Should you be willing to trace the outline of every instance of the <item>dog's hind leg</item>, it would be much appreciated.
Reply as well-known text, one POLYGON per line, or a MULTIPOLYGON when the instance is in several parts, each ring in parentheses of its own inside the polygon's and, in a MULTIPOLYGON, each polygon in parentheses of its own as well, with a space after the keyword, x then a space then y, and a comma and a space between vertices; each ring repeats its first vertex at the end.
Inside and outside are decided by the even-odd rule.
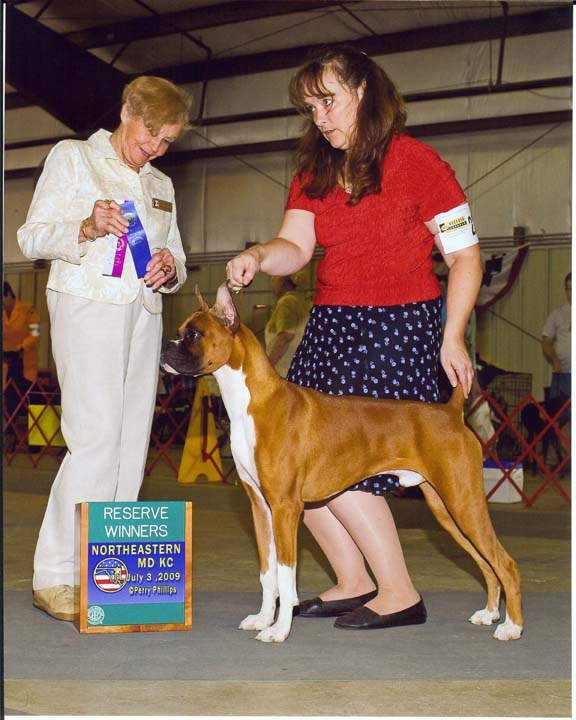
MULTIPOLYGON (((458 537, 452 532, 453 536, 476 560, 487 581, 488 599, 486 608, 473 615, 469 620, 476 624, 486 624, 496 607, 495 584, 484 571, 487 563, 500 582, 506 598, 506 620, 495 629, 494 638, 501 640, 509 640, 521 638, 523 625, 521 602, 520 578, 517 565, 498 540, 491 521, 483 488, 481 473, 475 478, 472 469, 468 474, 464 473, 469 479, 466 484, 462 484, 460 475, 446 479, 446 487, 453 490, 441 496, 432 486, 427 491, 431 496, 433 492, 443 505, 446 512, 458 530, 458 534, 468 543, 468 547, 459 542, 458 537), (481 564, 477 558, 482 558, 485 563, 481 564), (461 488, 456 494, 453 488, 461 488), (475 555, 469 549, 474 547, 475 555)), ((451 533, 450 527, 445 528, 451 533)))
POLYGON ((260 581, 262 589, 262 604, 258 613, 250 615, 243 619, 238 628, 244 630, 256 630, 260 631, 273 624, 276 608, 276 600, 278 595, 277 574, 277 560, 272 525, 271 511, 261 493, 243 480, 243 484, 251 503, 260 567, 260 581))
POLYGON ((483 556, 479 554, 476 548, 463 534, 447 510, 442 499, 434 487, 427 482, 423 482, 420 486, 429 507, 442 528, 448 532, 453 538, 474 560, 483 574, 487 589, 487 602, 485 608, 474 613, 469 619, 473 624, 482 625, 490 625, 500 618, 499 608, 501 587, 495 572, 483 556))

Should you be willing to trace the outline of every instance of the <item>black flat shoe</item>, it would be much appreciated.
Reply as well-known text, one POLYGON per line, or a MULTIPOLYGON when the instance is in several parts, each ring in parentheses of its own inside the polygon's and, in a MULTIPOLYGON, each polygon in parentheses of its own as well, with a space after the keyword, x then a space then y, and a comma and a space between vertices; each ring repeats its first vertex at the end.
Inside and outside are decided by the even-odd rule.
POLYGON ((368 593, 352 598, 330 601, 324 601, 318 597, 302 601, 299 605, 294 607, 293 616, 310 617, 338 617, 362 606, 377 595, 377 589, 368 593))
POLYGON ((339 618, 335 621, 334 626, 341 629, 381 629, 409 625, 422 624, 426 622, 427 614, 425 606, 421 598, 415 605, 400 611, 390 614, 380 615, 366 607, 360 607, 353 611, 339 618))

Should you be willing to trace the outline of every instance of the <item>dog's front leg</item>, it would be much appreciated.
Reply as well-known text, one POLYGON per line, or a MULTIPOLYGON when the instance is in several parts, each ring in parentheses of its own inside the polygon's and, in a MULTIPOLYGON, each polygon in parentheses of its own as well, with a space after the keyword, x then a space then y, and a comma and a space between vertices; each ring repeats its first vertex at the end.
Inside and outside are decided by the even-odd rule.
POLYGON ((260 565, 260 581, 262 589, 262 604, 258 613, 249 615, 243 619, 238 628, 244 630, 262 630, 273 624, 276 608, 276 600, 278 595, 277 574, 277 559, 272 527, 272 518, 270 509, 261 493, 250 484, 243 482, 244 487, 250 500, 251 504, 260 565))
POLYGON ((275 623, 258 634, 257 639, 264 642, 283 642, 289 635, 292 623, 293 607, 297 604, 296 585, 296 573, 297 539, 298 525, 303 506, 293 501, 284 501, 278 506, 272 505, 272 522, 278 557, 277 571, 279 595, 280 600, 278 617, 275 623))

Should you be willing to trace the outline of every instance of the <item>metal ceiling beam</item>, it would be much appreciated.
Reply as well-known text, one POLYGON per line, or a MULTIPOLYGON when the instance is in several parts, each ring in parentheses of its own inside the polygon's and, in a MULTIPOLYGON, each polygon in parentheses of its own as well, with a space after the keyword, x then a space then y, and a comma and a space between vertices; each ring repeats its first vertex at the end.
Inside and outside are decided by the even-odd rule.
POLYGON ((80 132, 101 126, 112 127, 117 123, 119 112, 119 99, 127 79, 125 75, 13 7, 8 6, 5 10, 6 26, 6 42, 5 71, 6 81, 26 97, 75 131, 80 132), (111 104, 110 98, 118 99, 118 105, 111 104))
MULTIPOLYGON (((503 18, 487 19, 374 36, 350 43, 357 46, 369 55, 382 55, 448 45, 497 39, 501 36, 503 18)), ((147 73, 160 75, 181 84, 279 69, 295 67, 303 62, 312 48, 307 46, 251 55, 238 56, 194 63, 151 70, 147 73)), ((572 10, 567 7, 518 15, 509 16, 507 31, 509 37, 572 29, 572 10)), ((22 93, 11 93, 6 98, 6 110, 28 106, 33 102, 22 93)), ((251 5, 264 6, 259 3, 247 3, 251 5)), ((305 7, 310 10, 311 2, 305 7)))
MULTIPOLYGON (((405 130, 406 134, 416 138, 432 137, 442 135, 464 134, 473 132, 490 131, 539 125, 549 125, 572 121, 572 110, 563 111, 482 118, 409 126, 405 130)), ((298 142, 298 138, 283 140, 213 147, 175 152, 157 160, 155 164, 162 168, 178 166, 196 160, 201 159, 274 152, 286 152, 294 150, 298 142)))
MULTIPOLYGON (((490 19, 476 20, 366 37, 356 41, 347 42, 372 56, 377 56, 498 39, 502 36, 504 19, 500 17, 490 19)), ((289 68, 301 65, 318 45, 289 48, 256 54, 214 59, 209 63, 199 62, 150 70, 148 74, 159 74, 181 84, 289 68)), ((511 16, 506 19, 507 38, 572 29, 573 23, 571 6, 511 16)))
MULTIPOLYGON (((552 112, 494 117, 409 126, 406 129, 406 133, 412 137, 419 138, 487 131, 494 131, 519 127, 550 125, 572 121, 572 110, 552 112)), ((164 168, 176 167, 200 159, 280 152, 290 152, 295 149, 298 138, 283 140, 213 147, 191 150, 174 151, 155 161, 155 165, 164 168)), ((4 176, 6 180, 35 177, 38 172, 37 167, 6 170, 4 176)), ((54 143, 63 138, 51 138, 54 143)))
MULTIPOLYGON (((406 103, 458 98, 459 97, 470 97, 491 94, 498 94, 521 91, 528 91, 558 87, 573 87, 573 76, 561 76, 530 81, 523 81, 511 83, 503 83, 499 85, 487 85, 455 88, 447 90, 432 91, 415 93, 408 93, 403 96, 406 103)), ((266 119, 270 119, 294 115, 298 112, 292 108, 279 109, 232 115, 203 118, 197 125, 205 126, 266 119)), ((12 110, 31 105, 20 93, 12 92, 5 95, 5 110, 12 110)))
POLYGON ((301 2, 303 0, 276 0, 272 2, 256 2, 240 0, 231 2, 177 12, 162 14, 94 27, 87 29, 68 33, 66 37, 84 49, 107 46, 187 31, 192 31, 300 12, 307 12, 329 8, 341 4, 336 0, 322 0, 301 2))
MULTIPOLYGON (((558 87, 573 87, 573 76, 562 76, 554 78, 512 83, 504 83, 500 85, 486 85, 416 93, 408 93, 402 96, 406 103, 420 102, 473 97, 484 95, 499 94, 511 92, 528 91, 558 87)), ((198 127, 203 127, 233 123, 272 119, 294 116, 299 113, 293 108, 283 108, 275 110, 270 110, 241 114, 203 118, 200 122, 195 123, 198 127)))
POLYGON ((18 92, 10 92, 5 95, 5 111, 27 107, 29 107, 34 104, 26 97, 22 93, 18 92))
POLYGON ((497 85, 487 85, 456 88, 445 90, 411 93, 403 95, 405 102, 416 102, 471 97, 483 95, 494 95, 522 91, 531 91, 539 89, 546 89, 556 87, 572 87, 573 83, 573 75, 527 81, 501 83, 497 85))
MULTIPOLYGON (((407 103, 458 98, 462 98, 493 94, 500 94, 509 92, 526 91, 556 87, 572 87, 573 80, 572 76, 562 76, 562 77, 543 79, 532 81, 502 84, 497 86, 489 85, 459 88, 447 90, 405 94, 404 99, 407 103)), ((282 118, 294 116, 298 114, 294 108, 281 108, 279 109, 205 118, 200 123, 196 123, 195 127, 205 127, 236 123, 282 118)), ((51 145, 70 136, 57 136, 59 137, 43 138, 7 143, 4 147, 6 151, 36 147, 44 145, 51 145)), ((85 135, 77 135, 76 139, 84 139, 85 135)))

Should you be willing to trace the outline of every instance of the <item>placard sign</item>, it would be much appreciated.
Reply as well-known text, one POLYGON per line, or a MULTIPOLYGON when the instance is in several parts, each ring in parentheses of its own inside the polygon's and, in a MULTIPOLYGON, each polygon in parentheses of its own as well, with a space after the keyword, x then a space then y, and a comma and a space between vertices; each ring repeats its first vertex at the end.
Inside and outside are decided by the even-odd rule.
POLYGON ((192 625, 192 504, 188 502, 91 502, 78 505, 80 532, 79 555, 80 583, 80 605, 79 628, 81 633, 130 632, 173 630, 189 630, 192 625))

